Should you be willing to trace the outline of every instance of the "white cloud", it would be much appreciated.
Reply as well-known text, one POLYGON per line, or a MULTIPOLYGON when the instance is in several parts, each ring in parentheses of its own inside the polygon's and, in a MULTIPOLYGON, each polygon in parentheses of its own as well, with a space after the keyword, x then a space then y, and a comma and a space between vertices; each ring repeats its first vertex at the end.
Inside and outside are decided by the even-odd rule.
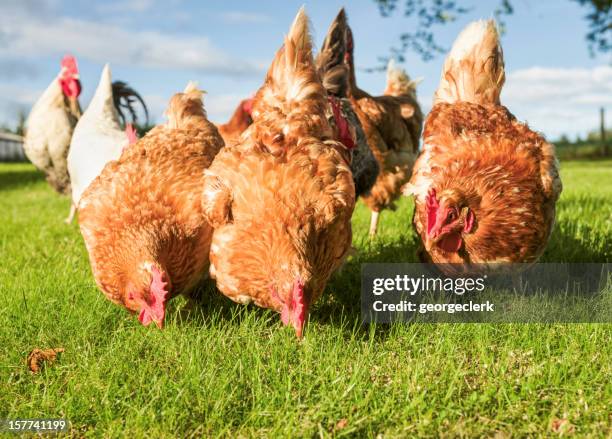
POLYGON ((17 85, 9 84, 0 84, 0 96, 7 97, 11 101, 16 104, 25 105, 29 106, 41 95, 44 89, 31 89, 22 87, 17 85))
POLYGON ((256 13, 252 12, 236 11, 228 11, 220 14, 221 18, 225 21, 229 23, 247 23, 251 24, 258 23, 266 23, 272 21, 270 17, 264 14, 256 13))
POLYGON ((584 136, 587 132, 597 128, 599 122, 598 113, 600 107, 612 107, 612 66, 598 66, 593 68, 551 68, 535 67, 509 72, 502 96, 502 102, 521 120, 527 121, 533 129, 544 132, 551 140, 563 134, 584 136))
POLYGON ((0 79, 5 79, 12 80, 18 78, 26 78, 31 79, 36 78, 39 74, 39 69, 33 62, 23 61, 19 59, 0 59, 0 79))
POLYGON ((20 0, 22 1, 3 2, 2 7, 3 17, 4 19, 17 16, 26 17, 49 17, 54 15, 59 5, 59 0, 20 0))
POLYGON ((0 99, 0 125, 8 124, 10 126, 14 126, 18 120, 19 113, 23 113, 27 116, 33 103, 37 100, 44 90, 42 89, 31 89, 12 84, 4 84, 0 83, 0 95, 3 99, 0 99))
POLYGON ((95 6, 96 10, 101 13, 123 13, 127 12, 136 13, 141 13, 149 10, 155 5, 155 0, 119 0, 121 1, 110 2, 106 2, 95 6))
POLYGON ((185 69, 200 73, 213 73, 237 76, 254 74, 261 69, 260 65, 241 59, 233 58, 215 46, 205 37, 178 36, 154 31, 135 31, 121 28, 116 25, 66 17, 56 17, 52 20, 43 20, 19 10, 8 10, 9 17, 0 23, 0 57, 23 57, 24 53, 30 58, 52 54, 59 55, 68 52, 101 63, 110 62, 116 64, 162 69, 185 69))

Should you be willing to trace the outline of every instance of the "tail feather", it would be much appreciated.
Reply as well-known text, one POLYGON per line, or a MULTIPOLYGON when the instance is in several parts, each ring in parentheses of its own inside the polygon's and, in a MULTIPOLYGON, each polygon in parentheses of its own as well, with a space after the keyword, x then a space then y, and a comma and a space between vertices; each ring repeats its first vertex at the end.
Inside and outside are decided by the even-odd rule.
POLYGON ((99 82, 92 99, 87 109, 88 114, 93 114, 97 116, 102 115, 111 115, 112 119, 118 122, 118 113, 114 104, 114 97, 112 85, 112 73, 109 64, 106 64, 102 71, 99 82))
POLYGON ((320 93, 321 85, 315 72, 312 51, 312 45, 307 14, 306 16, 303 6, 298 13, 285 40, 284 45, 277 53, 268 72, 266 84, 264 86, 277 100, 287 102, 304 100, 310 95, 320 93))
POLYGON ((176 129, 187 128, 191 125, 200 121, 206 118, 206 114, 203 104, 203 97, 204 91, 199 90, 196 82, 190 81, 182 93, 177 93, 171 98, 166 111, 166 115, 168 119, 167 127, 176 129))
POLYGON ((113 102, 119 116, 121 123, 125 125, 127 121, 126 116, 126 112, 128 112, 133 123, 137 121, 137 114, 135 108, 136 102, 139 102, 143 109, 145 114, 145 125, 148 125, 149 121, 149 116, 148 109, 142 97, 132 88, 122 81, 114 81, 112 84, 113 102))
POLYGON ((472 23, 465 28, 457 38, 445 62, 439 87, 434 97, 434 104, 443 102, 452 103, 460 101, 481 104, 500 104, 500 94, 505 78, 503 55, 498 34, 494 20, 481 20, 472 23))
POLYGON ((198 88, 198 82, 196 81, 189 81, 186 86, 183 92, 185 94, 191 94, 194 96, 198 95, 201 98, 204 93, 204 92, 198 88))
POLYGON ((304 129, 311 133, 317 130, 330 128, 321 126, 321 116, 327 108, 327 96, 319 78, 314 64, 308 18, 303 8, 301 8, 294 21, 282 47, 278 50, 267 74, 266 80, 255 96, 252 118, 261 127, 261 131, 268 133, 263 137, 272 136, 282 131, 282 135, 287 139, 300 132, 304 135, 304 129))
POLYGON ((285 41, 285 64, 288 70, 295 72, 299 67, 299 62, 312 61, 312 43, 309 25, 309 20, 305 12, 304 6, 299 11, 293 22, 285 41))
POLYGON ((349 69, 345 63, 345 59, 347 51, 347 20, 344 8, 342 8, 330 26, 316 61, 316 65, 324 87, 328 93, 338 97, 346 97, 347 93, 349 69))
POLYGON ((416 98, 416 87, 422 80, 422 78, 418 78, 412 81, 404 69, 398 67, 393 59, 391 59, 388 64, 387 69, 387 81, 386 88, 384 93, 385 95, 394 96, 409 95, 416 98))

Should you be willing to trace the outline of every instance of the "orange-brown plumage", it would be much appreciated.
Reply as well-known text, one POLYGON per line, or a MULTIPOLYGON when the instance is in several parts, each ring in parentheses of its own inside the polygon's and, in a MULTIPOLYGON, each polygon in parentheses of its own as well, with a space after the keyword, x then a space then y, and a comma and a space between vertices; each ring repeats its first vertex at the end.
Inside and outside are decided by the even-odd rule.
POLYGON ((125 149, 119 160, 108 163, 100 175, 91 184, 81 197, 79 221, 97 284, 109 299, 135 312, 141 311, 154 301, 152 287, 155 283, 156 270, 160 272, 163 282, 167 283, 168 298, 187 292, 202 278, 208 267, 208 258, 212 229, 204 219, 200 201, 201 188, 204 180, 204 172, 224 143, 214 125, 208 121, 202 105, 201 92, 191 85, 183 92, 172 97, 167 110, 168 122, 155 128, 136 143, 125 149))
POLYGON ((447 59, 432 110, 425 123, 423 149, 415 165, 408 192, 415 195, 414 225, 424 244, 423 259, 437 263, 492 263, 513 262, 530 263, 536 261, 546 246, 555 220, 555 205, 562 188, 553 146, 526 125, 518 121, 498 100, 504 78, 503 58, 494 22, 472 23, 459 37, 447 59))
POLYGON ((351 30, 348 25, 345 12, 341 11, 335 20, 347 29, 348 41, 348 52, 346 61, 349 67, 349 92, 356 112, 363 127, 369 145, 380 166, 380 172, 375 183, 370 192, 363 200, 372 212, 370 235, 376 235, 378 215, 383 209, 395 209, 394 203, 401 195, 401 188, 409 181, 414 163, 417 155, 423 120, 423 116, 416 97, 416 83, 408 78, 405 72, 398 69, 391 63, 388 70, 386 91, 383 96, 373 96, 359 88, 356 82, 353 54, 354 43, 351 30))
POLYGON ((252 99, 245 99, 240 102, 238 106, 227 123, 218 125, 219 132, 224 140, 225 144, 228 145, 235 143, 243 132, 249 127, 252 122, 251 112, 252 106, 252 99))
POLYGON ((275 57, 264 83, 254 98, 253 123, 237 143, 223 149, 206 172, 203 200, 204 212, 215 229, 210 253, 211 263, 210 272, 220 290, 234 301, 245 303, 254 302, 258 305, 280 311, 284 323, 293 325, 300 337, 309 307, 321 294, 331 274, 342 262, 350 248, 351 238, 350 218, 354 207, 354 187, 348 161, 349 154, 343 144, 333 140, 337 135, 324 114, 329 111, 326 93, 315 71, 306 14, 302 10, 298 15, 284 44, 275 57))

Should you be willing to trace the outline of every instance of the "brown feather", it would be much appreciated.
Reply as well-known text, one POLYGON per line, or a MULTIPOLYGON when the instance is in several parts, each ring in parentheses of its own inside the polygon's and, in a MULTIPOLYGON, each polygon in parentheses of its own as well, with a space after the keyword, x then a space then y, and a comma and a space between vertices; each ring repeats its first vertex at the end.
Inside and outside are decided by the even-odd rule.
POLYGON ((494 20, 473 22, 459 36, 445 62, 439 86, 434 97, 434 104, 445 102, 450 103, 461 101, 479 104, 501 104, 499 99, 505 76, 503 54, 494 20))
POLYGON ((346 20, 346 14, 337 18, 338 25, 346 29, 347 37, 347 64, 349 68, 349 93, 356 113, 363 127, 369 145, 380 166, 380 173, 368 196, 362 198, 372 211, 378 212, 386 208, 395 208, 394 201, 401 196, 401 187, 409 181, 413 165, 417 155, 423 117, 420 107, 416 99, 416 93, 412 83, 402 84, 388 83, 386 95, 375 97, 360 89, 356 84, 354 58, 353 59, 354 43, 351 29, 346 20))
POLYGON ((206 216, 215 226, 211 251, 211 276, 216 278, 218 288, 231 299, 243 303, 254 301, 257 305, 281 311, 282 300, 287 300, 296 279, 303 281, 307 304, 311 303, 320 296, 330 275, 341 263, 350 248, 351 238, 350 218, 354 207, 354 189, 345 146, 333 140, 335 134, 325 115, 329 110, 327 96, 315 69, 306 15, 302 9, 295 21, 283 47, 278 51, 263 85, 256 94, 253 106, 253 122, 237 143, 224 148, 206 173, 203 197, 203 209, 206 216))
POLYGON ((459 101, 450 103, 439 101, 429 114, 425 124, 423 149, 415 165, 409 192, 415 195, 414 225, 424 244, 426 259, 437 263, 489 263, 512 262, 531 263, 538 259, 546 247, 555 219, 555 203, 562 189, 554 148, 540 135, 518 120, 503 106, 496 104, 503 84, 503 61, 498 43, 494 25, 489 21, 481 34, 483 41, 473 38, 469 40, 478 50, 472 50, 464 45, 461 52, 467 57, 465 62, 456 58, 451 62, 446 62, 442 82, 437 96, 450 96, 450 90, 459 101), (440 204, 455 206, 460 211, 468 207, 475 217, 474 230, 461 233, 463 244, 458 252, 449 252, 430 242, 428 235, 427 193, 434 189, 440 204), (450 89, 444 79, 452 76, 463 78, 461 87, 450 89), (470 79, 471 75, 480 76, 485 71, 490 80, 480 78, 470 79), (472 86, 477 83, 488 85, 484 88, 472 86), (496 66, 491 68, 473 68, 484 65, 496 66))
POLYGON ((226 145, 229 145, 235 143, 243 132, 249 127, 252 122, 251 116, 244 108, 247 101, 246 99, 241 101, 236 109, 227 123, 218 125, 219 132, 223 138, 226 145))
POLYGON ((79 214, 80 227, 88 250, 93 273, 99 287, 109 299, 137 312, 136 305, 127 298, 128 286, 147 289, 151 279, 143 268, 143 263, 154 263, 162 267, 170 279, 171 297, 188 291, 206 274, 212 229, 204 219, 200 201, 201 188, 204 181, 204 172, 224 143, 216 128, 206 118, 199 90, 176 94, 170 101, 167 112, 169 123, 156 127, 136 143, 125 149, 119 160, 110 162, 84 193, 81 199, 79 214))

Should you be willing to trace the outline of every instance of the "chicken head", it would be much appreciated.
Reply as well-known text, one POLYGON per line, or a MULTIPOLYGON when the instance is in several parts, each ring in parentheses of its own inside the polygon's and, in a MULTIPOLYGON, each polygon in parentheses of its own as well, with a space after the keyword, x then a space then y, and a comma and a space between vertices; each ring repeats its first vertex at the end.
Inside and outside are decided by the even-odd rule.
POLYGON ((72 100, 77 99, 81 92, 80 76, 76 60, 72 55, 66 55, 61 61, 62 72, 59 81, 63 92, 66 97, 72 100))
POLYGON ((139 284, 144 287, 137 287, 135 283, 129 283, 127 287, 127 301, 126 306, 132 310, 139 313, 139 320, 143 325, 148 326, 151 322, 155 322, 160 329, 163 328, 163 323, 165 316, 165 312, 166 302, 169 296, 168 277, 164 271, 157 266, 151 263, 145 263, 140 271, 142 280, 148 277, 149 280, 139 284))
POLYGON ((467 234, 471 233, 474 227, 475 219, 474 213, 466 204, 465 199, 459 191, 455 190, 449 190, 442 192, 440 199, 437 198, 436 192, 433 188, 428 191, 426 199, 427 219, 427 241, 426 246, 428 251, 434 244, 446 252, 453 253, 459 251, 463 245, 463 234, 467 234))

